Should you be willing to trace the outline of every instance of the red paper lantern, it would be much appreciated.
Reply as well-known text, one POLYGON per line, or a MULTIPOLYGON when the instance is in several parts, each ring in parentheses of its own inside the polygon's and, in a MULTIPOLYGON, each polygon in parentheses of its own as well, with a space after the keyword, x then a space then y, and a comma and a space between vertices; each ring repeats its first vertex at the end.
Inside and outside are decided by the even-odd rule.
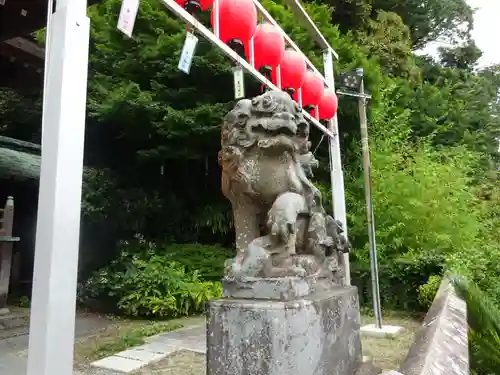
MULTIPOLYGON (((338 107, 338 99, 335 93, 331 90, 325 90, 323 95, 318 104, 319 120, 330 120, 336 115, 338 107)), ((312 113, 314 116, 314 109, 312 113)))
MULTIPOLYGON (((291 49, 286 49, 280 64, 281 86, 283 89, 291 94, 301 87, 304 81, 307 69, 306 63, 304 57, 299 53, 291 49)), ((277 84, 276 69, 273 69, 272 74, 272 81, 275 85, 277 84)))
MULTIPOLYGON (((253 36, 254 50, 254 65, 256 69, 266 68, 267 69, 272 69, 279 65, 283 57, 285 50, 285 41, 283 36, 279 30, 276 27, 269 23, 260 23, 257 27, 253 36)), ((245 47, 247 57, 250 57, 249 42, 245 47)))
MULTIPOLYGON (((257 25, 258 17, 257 10, 252 0, 219 0, 219 36, 220 40, 227 44, 240 55, 244 55, 244 45, 247 44, 255 32, 257 25)), ((214 29, 214 8, 212 8, 211 19, 212 28, 214 29)))
POLYGON ((197 12, 201 11, 205 11, 213 4, 214 0, 176 0, 176 3, 183 7, 183 8, 191 14, 195 14, 197 12))
MULTIPOLYGON (((315 73, 311 71, 307 71, 305 75, 303 83, 301 87, 302 102, 302 106, 307 109, 310 109, 318 104, 324 93, 324 84, 322 79, 315 73)), ((298 102, 298 91, 293 96, 294 100, 298 102)))

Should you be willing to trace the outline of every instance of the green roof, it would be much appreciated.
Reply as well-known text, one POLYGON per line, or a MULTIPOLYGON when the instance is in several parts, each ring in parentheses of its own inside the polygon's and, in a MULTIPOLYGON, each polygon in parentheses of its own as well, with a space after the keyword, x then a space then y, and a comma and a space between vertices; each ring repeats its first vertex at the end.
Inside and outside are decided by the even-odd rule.
POLYGON ((40 145, 7 137, 0 136, 0 179, 5 179, 25 181, 28 180, 38 180, 39 178, 41 162, 41 149, 40 145))

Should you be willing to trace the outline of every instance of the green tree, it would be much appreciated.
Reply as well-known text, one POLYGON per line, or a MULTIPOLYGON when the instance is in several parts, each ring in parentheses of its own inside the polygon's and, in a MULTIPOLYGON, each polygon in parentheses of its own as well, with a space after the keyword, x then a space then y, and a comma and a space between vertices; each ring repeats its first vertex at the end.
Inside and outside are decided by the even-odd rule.
POLYGON ((473 11, 465 0, 409 0, 405 1, 393 0, 373 0, 373 10, 381 9, 390 12, 394 12, 401 16, 405 24, 409 27, 413 46, 415 50, 422 48, 428 43, 432 41, 442 40, 449 41, 458 41, 468 37, 472 28, 473 20, 473 11))
POLYGON ((474 41, 468 41, 468 43, 457 47, 451 48, 439 48, 439 51, 441 59, 441 63, 444 67, 462 69, 462 70, 471 71, 476 65, 478 61, 482 56, 482 52, 477 46, 474 41))
POLYGON ((35 90, 31 92, 26 92, 20 93, 6 87, 0 87, 0 131, 2 135, 16 138, 37 143, 40 141, 41 131, 41 111, 42 99, 40 90, 35 90))
MULTIPOLYGON (((92 43, 90 61, 88 107, 89 111, 88 132, 96 142, 92 144, 87 160, 95 166, 112 168, 117 184, 132 197, 139 188, 160 199, 158 206, 166 211, 190 213, 187 215, 170 215, 169 220, 157 220, 157 225, 146 219, 140 222, 148 223, 147 232, 168 234, 179 241, 196 240, 198 235, 209 241, 214 238, 214 232, 225 236, 230 225, 228 203, 220 195, 219 168, 215 162, 220 143, 219 122, 233 102, 231 63, 206 41, 200 40, 189 76, 177 70, 177 65, 187 26, 167 12, 159 1, 149 0, 141 3, 133 39, 124 38, 115 28, 120 2, 116 0, 108 0, 88 10, 92 21, 92 43), (174 219, 176 228, 187 228, 171 232, 166 223, 174 219)), ((356 46, 352 36, 341 36, 338 29, 330 24, 331 9, 326 5, 307 4, 308 12, 342 57, 341 69, 364 65, 367 69, 367 82, 375 86, 381 75, 375 59, 367 59, 361 48, 356 46)), ((305 30, 296 23, 290 11, 280 2, 264 1, 264 5, 268 10, 318 67, 322 62, 322 52, 314 43, 305 30)), ((207 23, 207 14, 200 21, 207 23)))
POLYGON ((416 74, 417 67, 414 60, 409 31, 408 27, 404 24, 400 16, 393 12, 379 11, 375 19, 369 21, 365 31, 358 32, 358 40, 366 54, 376 59, 381 67, 384 73, 393 76, 403 76, 407 77, 416 74))
MULTIPOLYGON (((498 244, 498 211, 494 202, 499 196, 493 175, 481 189, 475 174, 482 159, 481 153, 472 151, 465 145, 435 147, 432 138, 415 138, 412 126, 412 110, 398 105, 401 95, 398 85, 394 83, 382 91, 380 101, 373 105, 370 126, 370 138, 373 202, 380 269, 380 280, 384 305, 414 310, 429 307, 420 305, 432 299, 440 276, 447 269, 465 274, 496 298, 500 298, 500 269, 495 260, 499 251, 498 244)), ((346 168, 346 197, 350 237, 355 249, 353 253, 353 279, 357 282, 363 295, 370 287, 362 280, 369 280, 369 256, 366 223, 366 214, 361 164, 350 163, 346 168)))
MULTIPOLYGON (((387 260, 406 256, 442 254, 470 251, 475 248, 482 228, 480 212, 477 207, 477 200, 469 173, 477 164, 477 156, 463 147, 435 150, 428 142, 412 140, 411 111, 399 108, 390 97, 397 88, 393 86, 385 91, 382 101, 373 109, 371 121, 373 197, 377 228, 377 236, 381 258, 387 260)), ((360 193, 348 195, 349 209, 350 233, 356 238, 365 239, 364 201, 359 199, 360 193)), ((362 177, 358 167, 348 170, 348 187, 351 192, 362 186, 362 177)), ((365 250, 366 240, 356 244, 357 248, 365 250)))
POLYGON ((372 0, 325 0, 321 2, 330 5, 332 10, 331 15, 331 22, 335 25, 339 25, 340 30, 344 33, 352 32, 358 28, 363 27, 370 18, 372 10, 372 0))
POLYGON ((398 98, 398 105, 411 109, 411 121, 415 136, 419 137, 432 138, 433 142, 437 147, 459 145, 465 145, 471 150, 481 153, 486 168, 491 168, 491 161, 498 156, 498 144, 496 140, 500 135, 500 120, 497 96, 499 85, 497 69, 493 67, 476 73, 468 70, 445 67, 427 57, 419 59, 422 81, 406 82, 399 81, 398 98))

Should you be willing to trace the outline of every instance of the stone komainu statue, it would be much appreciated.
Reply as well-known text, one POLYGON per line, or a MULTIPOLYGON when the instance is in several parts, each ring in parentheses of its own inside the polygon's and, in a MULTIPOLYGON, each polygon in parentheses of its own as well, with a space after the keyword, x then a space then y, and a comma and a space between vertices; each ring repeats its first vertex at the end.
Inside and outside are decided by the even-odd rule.
POLYGON ((344 275, 343 252, 349 251, 350 246, 344 236, 340 223, 325 213, 319 191, 308 178, 312 175, 312 168, 317 167, 317 161, 309 150, 309 126, 297 104, 283 91, 269 91, 251 100, 242 98, 225 118, 222 128, 219 162, 222 168, 222 192, 230 200, 233 210, 237 252, 236 257, 226 262, 226 280, 235 280, 241 283, 249 280, 290 277, 309 278, 323 278, 331 283, 342 284, 344 275))

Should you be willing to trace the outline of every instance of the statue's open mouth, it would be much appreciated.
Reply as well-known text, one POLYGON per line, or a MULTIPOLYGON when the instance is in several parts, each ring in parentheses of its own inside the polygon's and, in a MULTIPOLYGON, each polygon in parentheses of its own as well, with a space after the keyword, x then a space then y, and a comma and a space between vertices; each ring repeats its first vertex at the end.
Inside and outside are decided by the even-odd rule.
POLYGON ((264 134, 272 137, 281 135, 292 136, 296 135, 297 127, 292 121, 287 124, 282 121, 283 120, 277 121, 268 120, 263 123, 259 123, 253 126, 252 127, 252 132, 260 134, 264 134))

